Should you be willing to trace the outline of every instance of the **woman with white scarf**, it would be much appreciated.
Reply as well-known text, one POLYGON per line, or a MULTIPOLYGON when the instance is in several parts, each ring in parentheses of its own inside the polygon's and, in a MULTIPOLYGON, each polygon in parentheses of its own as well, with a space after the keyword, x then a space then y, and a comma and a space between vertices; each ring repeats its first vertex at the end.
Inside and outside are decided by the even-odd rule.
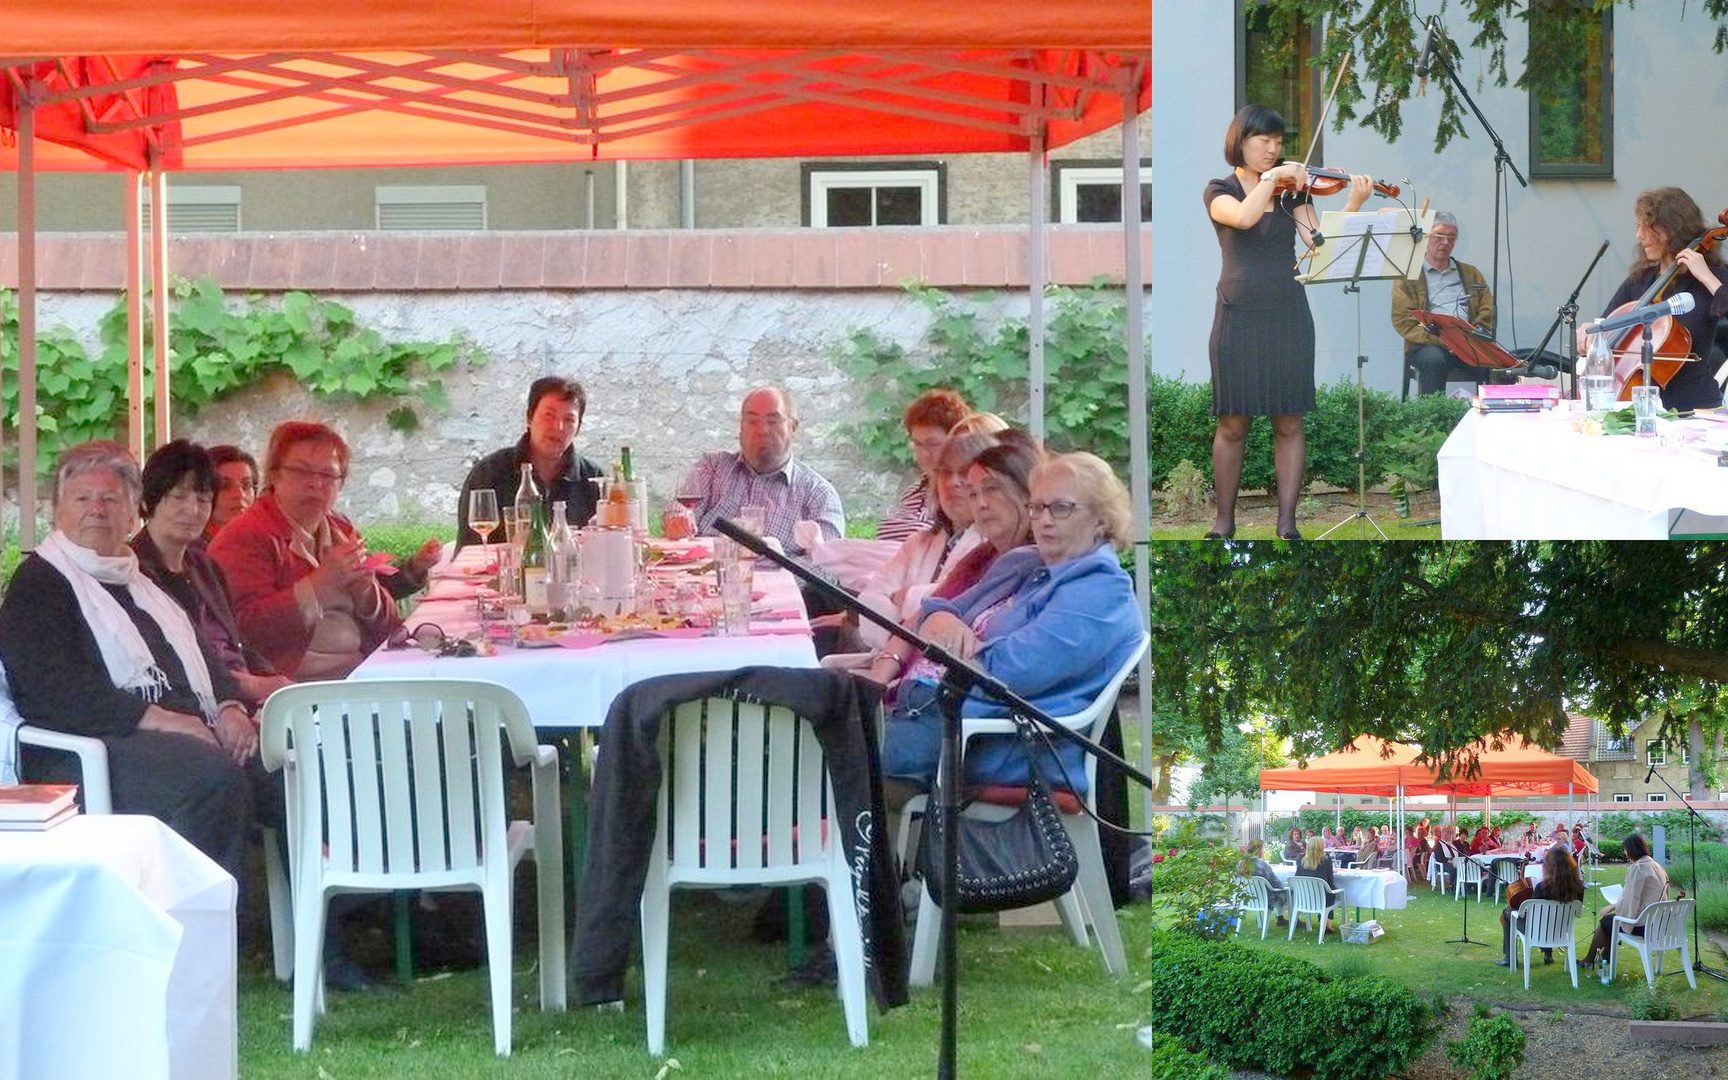
MULTIPOLYGON (((258 731, 226 669, 208 652, 183 609, 142 573, 127 539, 137 526, 141 481, 138 467, 124 448, 112 441, 92 441, 70 449, 59 461, 54 483, 54 530, 18 568, 0 605, 0 650, 18 709, 28 723, 102 739, 107 748, 114 811, 155 815, 240 880, 249 828, 254 815, 254 784, 266 783, 257 762, 258 731)), ((21 772, 35 782, 77 782, 77 764, 69 756, 25 749, 21 772)))

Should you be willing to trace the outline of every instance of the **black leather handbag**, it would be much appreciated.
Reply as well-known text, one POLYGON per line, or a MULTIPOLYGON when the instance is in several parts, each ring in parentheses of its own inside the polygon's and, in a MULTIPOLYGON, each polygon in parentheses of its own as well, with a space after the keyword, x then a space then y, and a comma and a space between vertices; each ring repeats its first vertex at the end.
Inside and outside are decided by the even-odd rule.
MULTIPOLYGON (((1057 898, 1071 889, 1078 873, 1078 857, 1047 785, 1035 766, 1030 768, 1026 801, 1009 817, 992 821, 961 814, 957 817, 958 863, 956 911, 963 913, 980 913, 1021 908, 1057 898)), ((948 872, 942 857, 944 833, 948 824, 943 807, 942 783, 940 779, 929 794, 917 865, 933 898, 940 902, 948 872)), ((1017 732, 1030 764, 1035 758, 1030 722, 1016 717, 1017 732)))

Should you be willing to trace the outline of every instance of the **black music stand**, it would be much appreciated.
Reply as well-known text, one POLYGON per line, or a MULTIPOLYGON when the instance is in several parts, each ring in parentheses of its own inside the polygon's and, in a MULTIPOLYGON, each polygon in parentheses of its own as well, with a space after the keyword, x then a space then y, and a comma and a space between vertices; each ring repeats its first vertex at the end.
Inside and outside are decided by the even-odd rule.
POLYGON ((1567 334, 1560 347, 1570 360, 1569 368, 1572 378, 1567 396, 1574 399, 1578 394, 1578 357, 1576 345, 1577 332, 1578 296, 1609 246, 1609 241, 1603 241, 1591 262, 1565 302, 1558 308, 1556 317, 1531 355, 1531 359, 1539 358, 1552 338, 1564 322, 1567 334))
POLYGON ((1382 540, 1389 539, 1366 510, 1366 458, 1364 370, 1368 359, 1362 348, 1361 281, 1409 279, 1419 273, 1425 254, 1427 228, 1432 225, 1433 213, 1400 208, 1392 211, 1346 213, 1329 211, 1321 216, 1321 236, 1312 252, 1313 269, 1296 277, 1304 285, 1345 281, 1345 292, 1357 296, 1356 354, 1358 440, 1354 458, 1358 466, 1357 510, 1318 536, 1322 540, 1352 520, 1366 522, 1382 540))
MULTIPOLYGON (((771 548, 757 536, 724 517, 712 523, 716 531, 793 574, 803 587, 831 601, 838 610, 852 611, 912 645, 919 653, 945 669, 938 696, 944 723, 938 774, 952 779, 941 785, 941 809, 947 821, 953 822, 960 813, 963 764, 960 709, 965 697, 976 690, 1005 705, 1017 716, 1113 765, 1129 778, 1151 789, 1153 780, 1120 757, 1061 724, 985 672, 881 614, 795 560, 771 548)), ((957 1007, 957 910, 956 895, 959 829, 951 827, 942 830, 943 848, 941 856, 948 869, 938 901, 942 915, 940 942, 942 987, 941 1028, 937 1074, 940 1080, 956 1077, 957 1007)))

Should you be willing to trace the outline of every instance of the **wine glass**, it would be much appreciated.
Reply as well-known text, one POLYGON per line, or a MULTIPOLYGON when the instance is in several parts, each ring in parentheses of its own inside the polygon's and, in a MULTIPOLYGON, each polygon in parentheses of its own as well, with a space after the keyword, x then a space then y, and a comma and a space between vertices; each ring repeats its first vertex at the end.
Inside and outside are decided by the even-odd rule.
POLYGON ((492 489, 476 489, 469 492, 468 522, 470 527, 481 537, 484 551, 489 560, 491 558, 490 539, 501 523, 501 518, 496 490, 492 489))

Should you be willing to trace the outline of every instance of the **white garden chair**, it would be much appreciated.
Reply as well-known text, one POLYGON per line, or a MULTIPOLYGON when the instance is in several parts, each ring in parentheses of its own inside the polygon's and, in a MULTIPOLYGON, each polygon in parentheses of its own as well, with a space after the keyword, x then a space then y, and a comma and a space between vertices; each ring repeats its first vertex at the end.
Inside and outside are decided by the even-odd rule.
POLYGON ((1303 914, 1316 914, 1319 925, 1318 942, 1323 943, 1329 914, 1338 906, 1343 891, 1335 888, 1328 889, 1321 878, 1298 874, 1290 879, 1289 886, 1290 890, 1289 930, 1286 940, 1293 940, 1297 919, 1303 914))
POLYGON ((1523 864, 1521 860, 1509 859, 1497 859, 1492 863, 1494 883, 1492 899, 1495 903, 1499 902, 1501 890, 1520 880, 1523 875, 1523 864))
POLYGON ((1654 991, 1656 975, 1661 973, 1663 952, 1678 951, 1689 987, 1697 989, 1686 932, 1686 925, 1696 903, 1694 898, 1662 901, 1647 905, 1634 920, 1617 915, 1613 920, 1609 954, 1608 980, 1612 981, 1617 973, 1618 946, 1627 944, 1640 954, 1648 985, 1654 991), (1644 929, 1641 936, 1633 932, 1639 928, 1644 929), (1652 967, 1652 953, 1656 959, 1652 967))
MULTIPOLYGON (((1087 788, 1084 813, 1062 813, 1062 819, 1078 856, 1079 871, 1074 887, 1056 901, 1056 910, 1075 944, 1085 949, 1095 935, 1105 969, 1114 976, 1127 973, 1127 960, 1118 925, 1099 839, 1099 826, 1091 815, 1096 813, 1096 758, 1087 754, 1084 765, 1087 788)), ((1055 720, 1096 742, 1115 711, 1118 692, 1149 646, 1149 637, 1143 634, 1139 644, 1084 711, 1055 720)), ((939 906, 927 887, 922 889, 910 963, 909 982, 920 987, 934 982, 940 934, 939 906)), ((1010 719, 968 718, 962 724, 962 740, 991 735, 1014 735, 1016 728, 1010 719)), ((910 854, 906 848, 906 824, 911 815, 923 812, 927 798, 921 795, 909 800, 902 812, 901 831, 897 846, 903 861, 910 854)), ((976 802, 964 812, 983 815, 1013 812, 1007 808, 976 802)))
POLYGON ((1576 955, 1575 922, 1582 909, 1582 901, 1563 902, 1543 899, 1528 899, 1516 910, 1509 912, 1508 918, 1512 934, 1511 960, 1514 971, 1518 965, 1518 943, 1523 942, 1524 989, 1529 990, 1531 948, 1566 949, 1566 966, 1575 990, 1578 986, 1576 955))
POLYGON ((647 1048, 655 1057, 664 1054, 670 898, 672 888, 821 884, 826 891, 837 982, 851 1045, 868 1045, 864 955, 853 881, 837 823, 829 818, 836 808, 822 747, 809 723, 789 709, 715 696, 677 705, 661 726, 659 738, 663 775, 657 796, 655 834, 640 904, 647 1048))
POLYGON ((1480 863, 1470 856, 1458 856, 1455 860, 1455 899, 1461 899, 1465 887, 1475 886, 1478 903, 1482 898, 1482 890, 1486 880, 1486 875, 1480 863))
MULTIPOLYGON (((1262 941, 1266 938, 1273 909, 1270 890, 1264 879, 1257 876, 1249 876, 1239 880, 1241 896, 1238 903, 1239 910, 1244 914, 1254 913, 1258 915, 1262 934, 1262 941)), ((1244 920, 1238 920, 1236 930, 1239 935, 1244 920)))
POLYGON ((443 678, 312 682, 275 691, 262 710, 261 755, 266 768, 285 772, 295 935, 293 1047, 308 1051, 322 987, 321 951, 328 899, 335 893, 419 890, 478 890, 482 893, 495 1049, 503 1057, 511 1050, 513 871, 523 856, 533 855, 537 866, 539 986, 542 1009, 563 1010, 566 1004, 563 845, 556 749, 538 744, 525 707, 512 691, 494 683, 443 678), (505 768, 530 768, 534 820, 510 823, 506 821, 505 768))

